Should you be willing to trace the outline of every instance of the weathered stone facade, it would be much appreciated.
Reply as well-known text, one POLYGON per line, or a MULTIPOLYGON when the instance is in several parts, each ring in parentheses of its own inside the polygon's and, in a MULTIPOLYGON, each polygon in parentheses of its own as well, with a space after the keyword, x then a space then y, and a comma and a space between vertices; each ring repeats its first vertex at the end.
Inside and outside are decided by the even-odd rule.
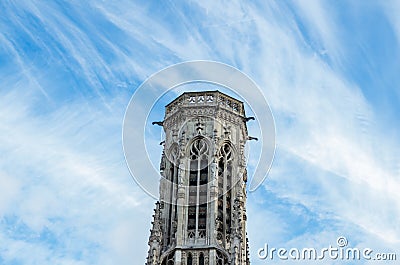
POLYGON ((245 143, 249 139, 247 131, 245 111, 243 103, 218 91, 186 92, 166 106, 164 121, 156 123, 162 125, 165 132, 164 150, 162 156, 160 167, 161 176, 160 185, 160 199, 156 204, 155 212, 149 242, 149 250, 146 265, 221 265, 225 264, 238 265, 250 264, 249 260, 248 241, 246 234, 246 189, 247 173, 244 153, 245 143))

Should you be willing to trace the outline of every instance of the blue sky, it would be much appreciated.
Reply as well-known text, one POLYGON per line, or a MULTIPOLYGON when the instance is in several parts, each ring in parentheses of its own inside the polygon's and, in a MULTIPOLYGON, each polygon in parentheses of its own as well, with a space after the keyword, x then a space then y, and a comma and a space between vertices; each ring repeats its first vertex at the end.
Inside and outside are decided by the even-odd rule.
MULTIPOLYGON (((392 252, 400 250, 400 127, 398 120, 400 109, 400 48, 400 3, 395 1, 225 1, 73 1, 1 1, 0 9, 0 264, 144 264, 147 253, 147 244, 154 201, 135 184, 124 161, 121 134, 125 109, 133 93, 146 78, 167 66, 189 60, 215 60, 231 65, 243 71, 257 83, 267 98, 275 118, 277 146, 275 159, 268 178, 258 190, 248 194, 248 229, 252 264, 266 264, 257 258, 256 251, 266 243, 274 247, 310 247, 321 248, 335 245, 337 236, 346 236, 351 247, 368 247, 380 252, 392 252)), ((155 158, 161 151, 159 146, 151 150, 155 158)), ((292 262, 273 260, 270 264, 288 264, 292 262)), ((347 264, 368 264, 367 260, 347 264)))

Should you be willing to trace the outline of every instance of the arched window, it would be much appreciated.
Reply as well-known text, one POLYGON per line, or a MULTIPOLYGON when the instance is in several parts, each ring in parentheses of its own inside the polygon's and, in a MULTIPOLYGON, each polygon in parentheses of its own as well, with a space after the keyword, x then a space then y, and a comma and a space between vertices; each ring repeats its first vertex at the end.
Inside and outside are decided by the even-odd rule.
POLYGON ((204 255, 201 251, 199 258, 199 265, 204 265, 204 255))
POLYGON ((217 232, 217 239, 219 244, 225 245, 228 240, 230 240, 231 224, 231 214, 232 210, 231 197, 231 191, 233 180, 233 160, 234 156, 232 146, 228 143, 224 143, 220 148, 218 152, 218 197, 217 232))
POLYGON ((189 197, 188 220, 188 231, 189 238, 193 238, 195 235, 200 238, 204 238, 206 234, 207 212, 207 187, 208 179, 209 147, 206 140, 203 138, 197 138, 191 143, 189 151, 190 164, 189 175, 189 197))
POLYGON ((193 264, 193 260, 192 255, 190 252, 187 257, 187 265, 192 265, 193 264))
POLYGON ((167 165, 168 172, 166 172, 166 176, 168 180, 168 185, 170 190, 169 195, 170 197, 166 204, 166 209, 168 210, 168 214, 170 222, 168 223, 166 228, 167 233, 166 237, 167 245, 171 245, 174 237, 174 233, 173 222, 177 217, 177 204, 175 203, 176 199, 176 189, 178 181, 178 167, 179 149, 177 144, 173 144, 169 149, 167 153, 168 162, 167 165))

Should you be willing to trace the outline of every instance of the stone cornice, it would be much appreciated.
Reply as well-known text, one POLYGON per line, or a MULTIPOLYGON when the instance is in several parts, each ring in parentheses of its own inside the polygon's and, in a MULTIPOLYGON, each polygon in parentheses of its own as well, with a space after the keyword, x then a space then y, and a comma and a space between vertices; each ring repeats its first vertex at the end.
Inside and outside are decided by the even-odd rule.
POLYGON ((236 114, 240 116, 245 117, 244 104, 240 101, 225 94, 218 91, 202 91, 200 92, 186 92, 174 100, 165 107, 165 119, 166 119, 180 109, 184 107, 191 107, 218 106, 227 110, 231 111, 236 114))

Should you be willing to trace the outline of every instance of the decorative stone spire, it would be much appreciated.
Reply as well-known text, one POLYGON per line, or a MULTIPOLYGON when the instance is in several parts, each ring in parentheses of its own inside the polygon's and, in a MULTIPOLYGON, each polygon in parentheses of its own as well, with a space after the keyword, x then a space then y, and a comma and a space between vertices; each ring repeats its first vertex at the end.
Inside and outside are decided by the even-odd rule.
POLYGON ((150 231, 150 236, 148 246, 149 244, 150 248, 148 254, 147 261, 146 265, 158 265, 160 256, 163 232, 162 231, 161 213, 160 206, 160 202, 158 201, 157 200, 156 205, 153 217, 152 228, 150 231))

